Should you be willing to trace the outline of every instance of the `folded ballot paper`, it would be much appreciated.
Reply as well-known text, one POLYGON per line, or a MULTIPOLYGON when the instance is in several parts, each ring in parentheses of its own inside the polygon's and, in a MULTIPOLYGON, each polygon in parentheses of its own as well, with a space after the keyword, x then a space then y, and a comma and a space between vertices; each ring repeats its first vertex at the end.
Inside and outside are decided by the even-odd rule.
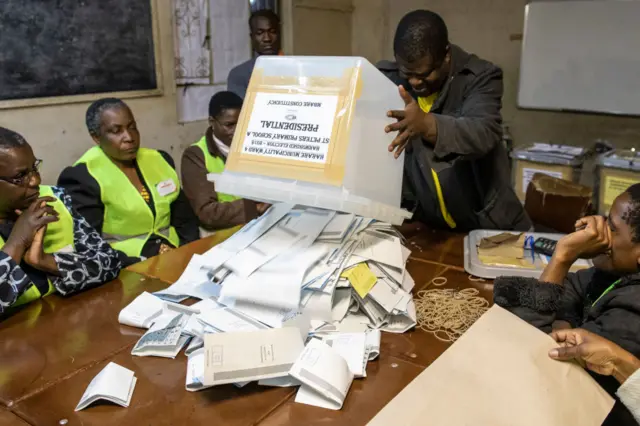
POLYGON ((548 351, 558 346, 549 336, 502 308, 494 305, 454 344, 400 393, 370 422, 370 426, 405 425, 467 425, 560 426, 569 425, 592 426, 601 425, 615 402, 585 370, 575 363, 555 361, 549 358, 548 351))
POLYGON ((293 327, 287 327, 278 329, 269 329, 256 331, 232 332, 205 335, 205 365, 203 386, 211 386, 239 382, 269 379, 287 376, 290 369, 304 348, 304 344, 298 329, 293 327))
POLYGON ((120 324, 141 328, 150 328, 154 321, 164 313, 183 313, 188 314, 199 313, 198 309, 163 300, 156 296, 147 292, 143 292, 120 312, 118 319, 120 324))
POLYGON ((78 411, 85 409, 91 404, 99 400, 105 400, 127 408, 130 403, 137 379, 134 375, 134 372, 112 362, 110 362, 91 382, 87 388, 75 410, 78 411))
POLYGON ((189 316, 181 313, 169 312, 159 316, 149 330, 141 337, 132 350, 132 355, 141 356, 154 356, 170 358, 174 358, 188 342, 190 337, 182 334, 185 327, 189 320, 189 316))
POLYGON ((367 334, 363 332, 361 333, 342 333, 330 335, 323 338, 323 342, 335 350, 339 355, 343 357, 355 378, 359 378, 366 377, 366 367, 369 360, 369 355, 367 351, 367 334))
POLYGON ((133 348, 132 355, 174 358, 184 348, 189 359, 185 386, 188 391, 197 391, 216 385, 231 384, 240 387, 252 380, 263 386, 284 387, 300 386, 296 401, 339 410, 354 378, 366 378, 367 363, 380 356, 380 331, 403 333, 416 325, 416 312, 411 293, 415 284, 405 267, 411 250, 403 246, 403 239, 391 225, 356 215, 278 203, 223 242, 201 255, 194 255, 181 277, 166 289, 153 294, 143 293, 121 311, 119 321, 123 324, 148 329, 133 348), (191 297, 201 300, 189 307, 175 303, 191 297))
POLYGON ((312 339, 306 346, 288 373, 302 384, 296 396, 295 402, 336 410, 341 408, 345 400, 354 377, 353 373, 350 369, 346 360, 335 350, 320 340, 312 339))

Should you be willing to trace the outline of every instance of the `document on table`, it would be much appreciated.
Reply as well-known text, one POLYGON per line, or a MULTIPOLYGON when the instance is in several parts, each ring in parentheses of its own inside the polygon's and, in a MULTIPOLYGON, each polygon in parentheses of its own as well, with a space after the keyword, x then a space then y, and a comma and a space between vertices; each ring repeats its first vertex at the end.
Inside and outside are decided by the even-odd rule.
POLYGON ((404 306, 400 306, 404 309, 408 301, 411 297, 408 293, 392 284, 386 279, 379 279, 376 285, 371 290, 367 296, 370 297, 374 300, 388 313, 392 313, 396 306, 402 305, 403 300, 404 302, 404 306))
POLYGON ((259 268, 285 251, 302 238, 301 234, 295 232, 279 225, 273 227, 257 240, 224 263, 225 267, 242 277, 247 277, 259 268))
POLYGON ((363 299, 356 295, 355 294, 356 299, 362 308, 362 310, 370 320, 372 328, 378 328, 384 325, 386 319, 388 315, 388 313, 370 297, 367 297, 363 299))
POLYGON ((224 307, 224 306, 214 299, 209 297, 208 299, 204 299, 190 306, 192 307, 190 308, 197 309, 199 313, 205 312, 211 310, 213 310, 224 307))
POLYGON ((141 337, 132 350, 132 355, 141 356, 154 356, 170 358, 174 358, 187 343, 190 336, 183 336, 182 331, 188 321, 188 316, 181 314, 170 313, 161 315, 147 332, 141 337))
POLYGON ((252 331, 266 329, 267 327, 259 322, 235 310, 228 307, 202 312, 198 317, 199 320, 206 324, 223 333, 232 332, 252 331))
POLYGON ((347 314, 351 305, 352 299, 352 290, 349 288, 343 289, 337 287, 334 296, 332 311, 332 320, 335 322, 339 322, 343 320, 347 314))
POLYGON ((251 302, 240 301, 236 301, 228 306, 235 311, 243 315, 258 321, 272 328, 281 328, 283 325, 287 317, 293 314, 292 310, 280 308, 276 308, 262 305, 251 302))
POLYGON ((301 275, 293 270, 279 272, 273 271, 258 271, 246 279, 234 274, 228 277, 223 286, 219 300, 223 303, 229 305, 236 303, 249 303, 260 305, 278 310, 281 309, 290 310, 297 309, 300 303, 300 283, 301 275))
MULTIPOLYGON (((200 391, 212 387, 212 386, 204 386, 205 358, 205 352, 204 348, 200 348, 189 355, 187 366, 186 386, 186 390, 191 392, 200 391)), ((250 382, 238 382, 233 384, 240 389, 250 382)))
POLYGON ((333 300, 334 294, 332 292, 304 290, 302 298, 302 312, 308 315, 311 320, 322 321, 329 323, 333 321, 333 300))
POLYGON ((128 407, 130 403, 137 380, 132 371, 112 362, 110 362, 91 382, 84 393, 75 411, 80 411, 98 400, 106 400, 124 407, 128 407))
POLYGON ((329 240, 342 242, 342 241, 349 231, 355 219, 355 215, 351 214, 336 214, 326 226, 317 239, 321 241, 324 240, 329 240))
POLYGON ((369 361, 375 360, 379 356, 380 352, 381 338, 381 334, 380 330, 369 330, 365 333, 366 335, 366 345, 367 357, 369 361))
POLYGON ((292 387, 299 386, 302 384, 297 380, 289 375, 284 377, 277 378, 271 379, 266 379, 258 381, 258 385, 262 386, 273 387, 292 387))
POLYGON ((189 344, 185 350, 185 354, 188 358, 190 356, 197 351, 203 348, 204 346, 204 338, 203 336, 201 337, 193 337, 189 343, 189 344))
POLYGON ((128 305, 119 312, 118 321, 121 324, 135 327, 148 329, 156 318, 162 314, 165 301, 147 292, 143 292, 128 305))
POLYGON ((280 225, 289 229, 302 236, 301 240, 294 245, 298 248, 303 249, 310 247, 315 242, 326 227, 336 215, 335 211, 312 208, 306 208, 305 210, 284 218, 280 225))
POLYGON ((345 317, 342 321, 335 326, 335 331, 342 332, 363 332, 369 330, 371 325, 371 321, 368 316, 360 313, 351 313, 345 317))
POLYGON ((323 341, 332 348, 345 359, 349 367, 355 378, 366 377, 366 367, 368 360, 368 356, 366 344, 366 333, 362 332, 360 333, 341 333, 329 335, 323 338, 323 341))
POLYGON ((345 359, 336 351, 323 342, 317 339, 312 339, 306 346, 304 350, 288 373, 302 383, 301 387, 296 397, 296 402, 337 410, 342 407, 354 377, 345 359))
POLYGON ((403 283, 404 275, 408 275, 407 274, 405 269, 398 269, 373 261, 366 262, 373 273, 379 278, 384 278, 390 280, 397 285, 395 286, 399 286, 403 283))
POLYGON ((250 222, 228 239, 219 245, 220 247, 228 252, 236 253, 246 248, 262 236, 293 209, 293 205, 285 203, 278 203, 271 206, 264 214, 250 222))
POLYGON ((204 384, 208 386, 243 381, 250 381, 282 377, 287 376, 290 369, 304 348, 299 329, 291 327, 276 329, 270 329, 251 332, 210 334, 205 336, 205 352, 206 358, 204 384))
POLYGON ((297 310, 300 304, 301 283, 306 272, 327 255, 327 248, 322 246, 314 246, 309 248, 295 251, 287 256, 281 256, 267 263, 249 277, 245 278, 234 274, 230 276, 225 280, 221 294, 220 302, 228 304, 229 300, 249 302, 270 307, 292 310, 297 310))
POLYGON ((366 297, 376 284, 378 280, 376 276, 367 265, 366 263, 360 263, 352 268, 343 272, 340 276, 348 279, 351 285, 361 298, 366 297))
POLYGON ((214 328, 206 324, 199 319, 199 315, 190 315, 188 320, 182 332, 184 334, 194 337, 201 337, 207 333, 213 333, 217 332, 214 328))
POLYGON ((601 426, 615 402, 582 367, 572 362, 560 362, 550 359, 547 352, 559 346, 551 337, 495 304, 481 317, 449 348, 403 390, 370 422, 369 426, 470 425, 564 426, 568 425, 601 426))
POLYGON ((404 275, 403 276, 402 287, 405 292, 410 293, 413 289, 415 286, 415 282, 409 273, 405 271, 404 275))
POLYGON ((250 222, 226 240, 212 248, 203 254, 203 256, 209 269, 217 275, 217 273, 224 263, 246 248, 259 238, 285 216, 293 209, 293 205, 284 203, 278 203, 271 206, 264 214, 250 222))
POLYGON ((360 238, 354 251, 353 254, 382 264, 390 266, 399 270, 403 270, 405 265, 403 258, 401 240, 397 237, 374 231, 365 231, 360 234, 360 238))
POLYGON ((204 385, 205 352, 203 348, 199 348, 188 355, 187 371, 186 378, 186 390, 192 392, 203 390, 207 388, 204 385))
POLYGON ((194 254, 186 268, 178 280, 172 286, 154 293, 161 297, 165 295, 184 296, 194 297, 200 299, 206 299, 219 296, 220 286, 212 282, 212 272, 208 265, 207 259, 202 255, 194 254))
POLYGON ((414 300, 410 299, 407 305, 407 312, 402 314, 395 315, 391 315, 387 318, 386 323, 379 327, 382 331, 401 334, 415 327, 417 318, 414 300))

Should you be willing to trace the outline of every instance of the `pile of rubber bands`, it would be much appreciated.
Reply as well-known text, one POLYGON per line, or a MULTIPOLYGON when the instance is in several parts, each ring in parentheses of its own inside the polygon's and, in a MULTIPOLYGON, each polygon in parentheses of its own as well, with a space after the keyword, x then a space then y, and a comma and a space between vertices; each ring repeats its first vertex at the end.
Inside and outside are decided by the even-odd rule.
MULTIPOLYGON (((471 288, 467 288, 459 291, 448 289, 433 289, 423 290, 417 293, 415 300, 417 319, 417 327, 432 334, 438 339, 445 342, 454 342, 481 316, 489 309, 489 302, 479 295, 479 290, 471 288)), ((444 277, 437 277, 432 280, 432 285, 437 287, 445 285, 448 280, 444 277)))

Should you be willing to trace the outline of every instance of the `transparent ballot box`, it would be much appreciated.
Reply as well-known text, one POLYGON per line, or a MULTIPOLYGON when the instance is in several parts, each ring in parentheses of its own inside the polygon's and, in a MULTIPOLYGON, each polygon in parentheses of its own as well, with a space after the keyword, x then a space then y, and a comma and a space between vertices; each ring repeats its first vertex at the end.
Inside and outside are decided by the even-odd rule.
POLYGON ((262 56, 257 61, 250 82, 224 172, 209 175, 219 192, 267 202, 285 202, 352 213, 399 225, 412 214, 400 208, 404 157, 395 159, 387 148, 396 134, 384 134, 384 127, 394 121, 386 116, 388 110, 405 108, 397 87, 364 58, 352 57, 294 57, 262 56))

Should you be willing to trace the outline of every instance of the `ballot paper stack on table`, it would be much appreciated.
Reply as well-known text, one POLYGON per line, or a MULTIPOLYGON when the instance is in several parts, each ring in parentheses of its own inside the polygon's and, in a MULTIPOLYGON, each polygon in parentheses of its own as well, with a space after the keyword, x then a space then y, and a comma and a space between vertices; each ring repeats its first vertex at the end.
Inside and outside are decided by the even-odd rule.
POLYGON ((174 358, 184 348, 188 357, 186 391, 199 391, 215 385, 233 384, 240 387, 254 380, 264 386, 300 386, 296 402, 340 410, 353 380, 366 377, 367 363, 380 355, 380 331, 403 333, 416 324, 415 306, 411 294, 414 284, 405 267, 410 251, 402 245, 402 237, 390 225, 351 214, 279 203, 274 205, 262 216, 249 223, 230 238, 202 255, 194 255, 181 277, 172 286, 153 294, 143 293, 120 312, 119 323, 148 330, 132 349, 132 355, 174 358), (175 303, 190 297, 202 300, 190 306, 175 303))

